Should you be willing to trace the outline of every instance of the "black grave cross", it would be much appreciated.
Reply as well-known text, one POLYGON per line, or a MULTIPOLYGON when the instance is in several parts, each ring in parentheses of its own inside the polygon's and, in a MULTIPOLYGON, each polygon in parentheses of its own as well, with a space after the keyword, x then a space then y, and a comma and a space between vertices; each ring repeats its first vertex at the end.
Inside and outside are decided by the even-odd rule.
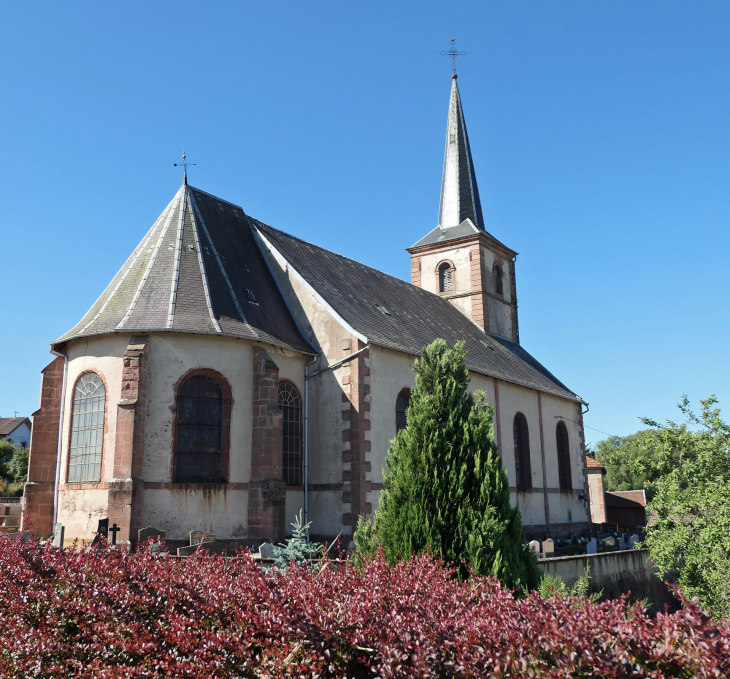
POLYGON ((118 527, 116 523, 114 523, 111 528, 108 529, 111 534, 112 532, 112 545, 116 545, 117 539, 117 535, 116 535, 121 529, 122 528, 118 527))

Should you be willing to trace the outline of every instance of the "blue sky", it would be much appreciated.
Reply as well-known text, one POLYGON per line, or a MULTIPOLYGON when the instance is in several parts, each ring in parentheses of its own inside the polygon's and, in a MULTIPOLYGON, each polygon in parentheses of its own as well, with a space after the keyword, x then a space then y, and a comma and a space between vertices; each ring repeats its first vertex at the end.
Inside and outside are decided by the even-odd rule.
POLYGON ((458 66, 460 87, 488 231, 519 252, 517 278, 522 344, 589 404, 587 440, 636 431, 642 414, 659 420, 678 415, 674 406, 685 392, 693 401, 715 392, 724 404, 730 395, 728 286, 730 126, 730 4, 723 2, 539 2, 516 0, 482 2, 178 2, 4 3, 0 11, 0 227, 3 258, 0 294, 4 331, 0 336, 0 415, 29 414, 38 407, 41 368, 49 361, 48 344, 79 321, 180 185, 181 175, 173 165, 185 147, 193 163, 189 183, 241 205, 253 217, 401 278, 410 278, 408 247, 436 225, 451 66, 439 53, 454 35, 467 54, 458 66))

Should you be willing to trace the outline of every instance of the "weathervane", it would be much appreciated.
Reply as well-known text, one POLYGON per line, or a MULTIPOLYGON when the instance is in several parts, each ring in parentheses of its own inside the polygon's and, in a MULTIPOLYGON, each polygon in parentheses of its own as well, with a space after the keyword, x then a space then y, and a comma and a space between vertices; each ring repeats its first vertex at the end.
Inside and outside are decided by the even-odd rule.
POLYGON ((176 167, 180 166, 184 167, 184 177, 183 184, 187 186, 187 166, 196 166, 196 163, 191 163, 187 162, 186 157, 185 150, 183 150, 182 158, 184 162, 180 163, 174 163, 175 168, 176 167))
POLYGON ((455 38, 449 37, 450 43, 449 50, 443 50, 438 53, 442 55, 449 56, 452 60, 452 69, 454 75, 456 73, 455 62, 457 57, 466 55, 468 53, 464 51, 457 51, 455 45, 455 38))

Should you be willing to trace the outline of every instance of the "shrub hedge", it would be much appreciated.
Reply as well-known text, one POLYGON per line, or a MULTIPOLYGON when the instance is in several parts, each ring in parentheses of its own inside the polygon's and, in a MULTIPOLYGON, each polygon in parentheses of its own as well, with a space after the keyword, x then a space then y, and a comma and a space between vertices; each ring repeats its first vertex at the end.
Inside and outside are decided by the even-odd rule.
POLYGON ((323 562, 317 570, 293 566, 283 573, 273 568, 265 574, 248 555, 237 559, 210 558, 197 555, 184 560, 140 552, 61 550, 8 536, 0 537, 0 677, 160 677, 520 677, 730 677, 730 624, 714 620, 689 600, 679 613, 648 616, 639 604, 629 605, 625 599, 600 603, 559 595, 543 600, 536 592, 518 600, 494 579, 475 577, 460 583, 449 571, 425 555, 391 567, 380 555, 359 564, 323 562))

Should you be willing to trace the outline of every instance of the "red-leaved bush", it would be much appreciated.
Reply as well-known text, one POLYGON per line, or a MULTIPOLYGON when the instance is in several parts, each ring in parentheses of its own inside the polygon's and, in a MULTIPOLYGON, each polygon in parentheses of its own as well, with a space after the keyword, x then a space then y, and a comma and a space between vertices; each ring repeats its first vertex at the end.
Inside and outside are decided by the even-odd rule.
POLYGON ((233 677, 730 677, 730 624, 715 621, 688 601, 679 613, 647 616, 639 604, 630 606, 625 599, 598 603, 558 596, 545 601, 536 594, 517 600, 493 579, 475 578, 461 583, 430 557, 422 557, 391 567, 380 557, 361 564, 330 562, 314 572, 293 566, 285 573, 263 573, 250 557, 227 559, 196 556, 183 560, 148 553, 63 551, 5 536, 0 539, 0 677, 144 677, 148 676, 233 677))

